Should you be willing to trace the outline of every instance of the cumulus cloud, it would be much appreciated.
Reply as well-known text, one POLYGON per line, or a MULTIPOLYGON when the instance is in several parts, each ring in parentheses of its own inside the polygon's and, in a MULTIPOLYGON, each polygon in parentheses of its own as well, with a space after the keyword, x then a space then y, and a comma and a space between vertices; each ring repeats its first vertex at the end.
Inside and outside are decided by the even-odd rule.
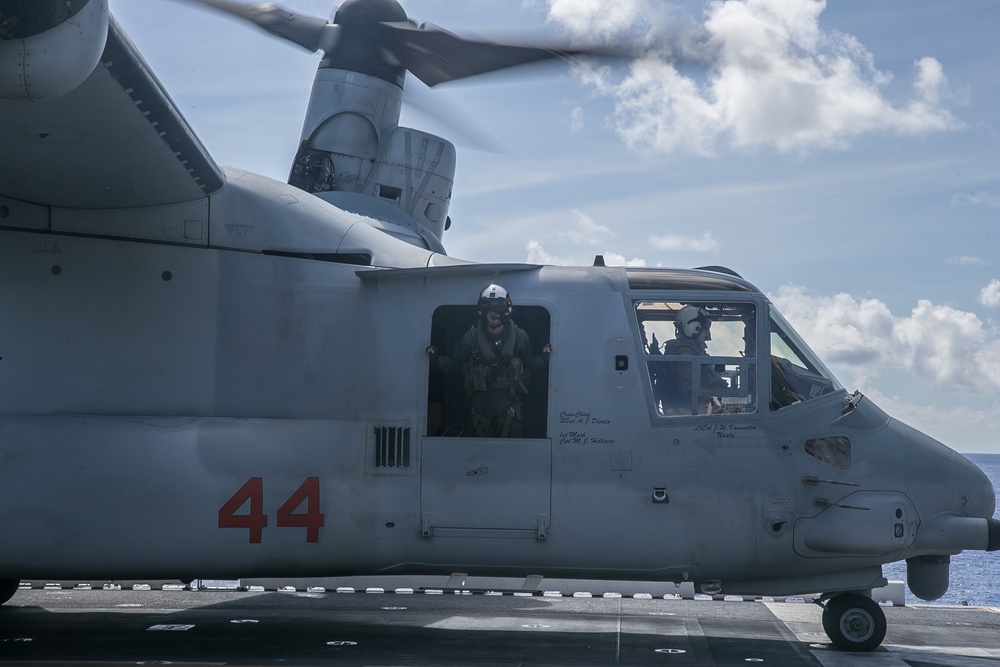
MULTIPOLYGON (((589 255, 585 261, 580 261, 574 256, 563 257, 554 255, 548 252, 540 241, 532 239, 526 244, 527 263, 568 266, 593 265, 594 255, 589 255)), ((635 257, 629 259, 619 253, 606 249, 602 254, 606 266, 647 267, 646 259, 635 257)))
POLYGON ((645 0, 549 0, 549 19, 565 26, 574 33, 589 35, 602 39, 610 39, 617 35, 634 30, 638 26, 647 26, 646 17, 651 15, 649 11, 649 3, 645 0))
POLYGON ((951 202, 951 207, 974 206, 979 206, 996 207, 1000 206, 1000 195, 986 192, 971 192, 967 194, 957 194, 952 197, 951 202))
POLYGON ((611 68, 579 69, 580 76, 600 93, 616 101, 611 123, 632 149, 661 153, 682 152, 710 155, 721 146, 748 149, 767 146, 786 151, 844 147, 854 137, 863 133, 892 132, 912 135, 952 129, 960 125, 944 106, 950 94, 942 64, 930 56, 915 60, 910 99, 895 104, 883 94, 892 76, 875 68, 873 55, 854 37, 821 28, 820 17, 826 6, 825 0, 718 0, 708 3, 703 18, 686 22, 674 15, 664 16, 663 4, 648 0, 548 0, 550 19, 582 36, 627 39, 643 44, 648 54, 632 62, 626 75, 616 75, 611 68), (703 79, 682 74, 675 62, 704 62, 709 74, 703 79), (653 47, 669 43, 668 55, 653 47))
POLYGON ((990 283, 981 290, 978 298, 979 302, 985 306, 992 308, 996 308, 1000 307, 1000 280, 992 279, 990 283))
POLYGON ((661 250, 697 252, 704 253, 719 253, 719 244, 707 230, 701 237, 691 237, 679 235, 650 235, 648 241, 651 246, 661 250))
POLYGON ((558 232, 559 237, 570 241, 577 244, 597 244, 603 239, 610 236, 614 236, 614 232, 607 227, 596 222, 589 216, 578 210, 573 210, 572 213, 573 222, 572 226, 562 231, 558 232))
POLYGON ((605 251, 603 254, 606 266, 646 267, 647 264, 645 259, 639 258, 626 259, 624 255, 610 251, 605 251))
POLYGON ((948 263, 963 267, 984 266, 992 266, 992 263, 982 257, 968 256, 962 255, 964 256, 954 256, 947 259, 948 263))
POLYGON ((941 100, 942 94, 947 88, 947 82, 941 63, 932 57, 923 57, 916 62, 915 67, 917 69, 914 85, 922 102, 931 105, 937 105, 941 100))
POLYGON ((995 392, 1000 389, 1000 343, 975 314, 921 299, 907 316, 895 316, 886 304, 876 299, 858 299, 843 293, 831 296, 816 295, 801 287, 784 286, 772 298, 780 310, 823 359, 847 369, 857 377, 900 368, 943 389, 965 392, 995 392))
POLYGON ((914 403, 896 394, 886 394, 864 377, 856 388, 891 415, 939 440, 961 452, 974 452, 981 451, 995 453, 996 434, 1000 426, 998 404, 996 400, 987 398, 983 401, 968 401, 955 405, 943 405, 939 402, 931 403, 914 403))
POLYGON ((560 258, 546 251, 543 246, 539 241, 533 239, 528 241, 526 247, 527 257, 526 262, 530 264, 559 265, 563 266, 576 264, 572 257, 568 258, 560 258))

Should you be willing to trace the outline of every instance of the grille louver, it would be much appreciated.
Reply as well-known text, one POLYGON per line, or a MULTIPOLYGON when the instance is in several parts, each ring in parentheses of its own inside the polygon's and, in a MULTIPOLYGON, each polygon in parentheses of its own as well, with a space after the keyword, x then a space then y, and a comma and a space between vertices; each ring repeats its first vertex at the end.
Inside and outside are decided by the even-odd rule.
POLYGON ((374 428, 375 448, 375 468, 406 468, 410 467, 411 431, 410 427, 399 427, 378 426, 374 428))

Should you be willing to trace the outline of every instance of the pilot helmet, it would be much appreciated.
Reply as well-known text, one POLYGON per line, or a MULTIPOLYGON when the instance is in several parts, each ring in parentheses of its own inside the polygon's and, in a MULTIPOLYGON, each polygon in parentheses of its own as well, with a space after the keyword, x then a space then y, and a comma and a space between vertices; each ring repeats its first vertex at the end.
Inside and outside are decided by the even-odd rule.
POLYGON ((692 338, 698 335, 707 323, 711 321, 708 313, 704 308, 692 305, 688 305, 681 308, 677 313, 674 323, 677 331, 687 337, 692 338))
POLYGON ((508 291, 504 287, 497 284, 490 284, 480 292, 477 306, 480 317, 485 317, 488 311, 494 311, 498 313, 503 321, 510 316, 512 312, 512 302, 508 291))

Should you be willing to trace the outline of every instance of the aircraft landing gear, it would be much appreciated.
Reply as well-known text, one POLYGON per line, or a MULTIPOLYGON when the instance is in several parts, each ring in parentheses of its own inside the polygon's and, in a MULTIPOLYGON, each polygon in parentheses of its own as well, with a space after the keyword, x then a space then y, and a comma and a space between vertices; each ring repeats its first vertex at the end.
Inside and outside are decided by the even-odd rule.
POLYGON ((20 581, 15 579, 16 580, 0 580, 0 604, 3 604, 12 598, 19 588, 20 581))
POLYGON ((825 632, 836 647, 845 651, 863 652, 872 651, 880 645, 886 635, 887 623, 884 613, 878 604, 869 597, 854 593, 835 595, 826 602, 822 617, 822 621, 825 632))

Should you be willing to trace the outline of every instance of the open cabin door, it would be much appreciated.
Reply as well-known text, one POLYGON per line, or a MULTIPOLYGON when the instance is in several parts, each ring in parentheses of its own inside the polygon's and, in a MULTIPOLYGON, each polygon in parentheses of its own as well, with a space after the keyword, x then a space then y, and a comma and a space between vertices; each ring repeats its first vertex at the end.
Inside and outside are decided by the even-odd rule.
MULTIPOLYGON (((428 428, 421 444, 421 529, 424 537, 522 537, 528 539, 546 539, 550 520, 552 465, 552 442, 547 436, 548 372, 532 372, 522 404, 523 438, 476 437, 469 425, 469 402, 463 373, 446 374, 430 369, 428 381, 428 428)), ((435 311, 432 322, 431 342, 444 355, 450 355, 461 338, 478 319, 475 306, 442 306, 435 311)), ((549 313, 542 307, 518 306, 513 313, 513 321, 527 333, 536 352, 549 341, 549 313)))

